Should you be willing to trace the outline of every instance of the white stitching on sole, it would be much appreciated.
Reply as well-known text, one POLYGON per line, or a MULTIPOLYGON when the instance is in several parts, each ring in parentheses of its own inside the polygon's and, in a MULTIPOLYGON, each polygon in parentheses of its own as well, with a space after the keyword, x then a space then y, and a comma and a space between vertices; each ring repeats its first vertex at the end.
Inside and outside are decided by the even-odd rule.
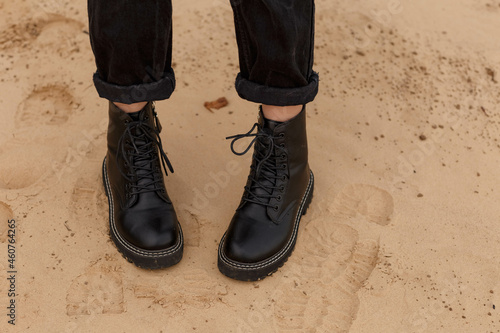
POLYGON ((116 228, 114 218, 114 203, 112 193, 109 182, 107 171, 106 162, 106 157, 103 162, 103 166, 106 186, 108 194, 108 200, 110 219, 109 217, 110 227, 111 231, 116 238, 127 250, 141 256, 156 258, 160 258, 171 254, 178 250, 182 244, 183 236, 181 229, 179 227, 179 239, 177 244, 172 249, 161 251, 147 251, 139 249, 134 247, 121 237, 116 228))
POLYGON ((279 252, 273 257, 263 262, 254 264, 240 264, 233 261, 225 255, 222 249, 225 242, 225 233, 219 247, 219 256, 224 262, 230 266, 245 270, 253 270, 260 269, 273 264, 284 256, 295 241, 298 233, 298 228, 301 217, 302 211, 313 183, 314 177, 312 171, 310 171, 310 180, 296 217, 294 228, 292 236, 286 246, 279 252))

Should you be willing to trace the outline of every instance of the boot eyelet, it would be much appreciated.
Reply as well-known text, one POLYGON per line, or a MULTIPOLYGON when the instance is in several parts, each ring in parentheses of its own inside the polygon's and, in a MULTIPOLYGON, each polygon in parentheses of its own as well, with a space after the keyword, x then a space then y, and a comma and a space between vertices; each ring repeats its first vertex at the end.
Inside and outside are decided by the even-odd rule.
POLYGON ((279 202, 281 202, 282 198, 281 194, 280 196, 279 194, 276 200, 279 202))
POLYGON ((279 206, 277 205, 273 207, 274 212, 275 211, 278 211, 279 210, 279 206))
POLYGON ((284 142, 283 144, 282 142, 279 146, 279 147, 284 148, 285 146, 284 142))
POLYGON ((285 160, 286 158, 286 154, 283 153, 281 156, 282 157, 280 158, 285 160))
POLYGON ((284 133, 280 133, 279 136, 280 138, 284 138, 285 134, 284 133))
POLYGON ((287 178, 286 175, 283 175, 281 179, 283 180, 281 181, 286 181, 287 178))
POLYGON ((284 184, 283 186, 282 184, 279 188, 279 190, 282 194, 284 192, 285 188, 284 184))
POLYGON ((284 169, 286 169, 286 164, 282 164, 282 169, 286 170, 284 169))

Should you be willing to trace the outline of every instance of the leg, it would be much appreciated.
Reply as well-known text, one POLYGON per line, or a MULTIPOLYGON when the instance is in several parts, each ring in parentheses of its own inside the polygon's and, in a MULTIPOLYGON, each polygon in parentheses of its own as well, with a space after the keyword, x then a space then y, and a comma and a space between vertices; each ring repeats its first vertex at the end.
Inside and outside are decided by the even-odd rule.
POLYGON ((302 105, 290 106, 280 106, 266 105, 262 105, 262 111, 265 118, 271 120, 279 122, 284 122, 289 120, 298 115, 302 109, 302 105))
POLYGON ((279 106, 302 105, 312 101, 317 94, 318 86, 318 75, 312 70, 314 42, 314 0, 231 0, 234 16, 239 55, 240 72, 236 79, 236 89, 239 95, 244 99, 261 104, 279 106))
POLYGON ((218 265, 221 272, 229 277, 241 280, 259 280, 271 274, 284 264, 294 249, 301 216, 305 213, 312 198, 313 176, 308 164, 305 104, 313 100, 318 91, 318 76, 313 70, 314 0, 232 0, 240 62, 240 71, 236 80, 236 90, 242 98, 262 104, 256 133, 232 136, 233 142, 245 137, 255 137, 254 153, 250 172, 242 199, 220 244, 218 265))
POLYGON ((147 102, 140 102, 129 104, 121 103, 117 102, 113 102, 116 106, 122 110, 127 113, 134 113, 139 111, 143 109, 147 104, 147 102))
POLYGON ((142 1, 122 0, 107 1, 89 0, 88 4, 91 45, 96 59, 97 71, 94 75, 94 83, 100 96, 109 100, 109 123, 107 139, 108 151, 103 164, 103 180, 109 204, 110 237, 124 257, 139 267, 151 269, 164 268, 175 264, 182 259, 183 237, 181 228, 171 201, 166 191, 161 167, 167 172, 165 165, 174 172, 163 149, 159 133, 161 129, 152 101, 169 98, 175 87, 175 80, 171 65, 172 8, 169 0, 146 0, 142 1))
POLYGON ((171 67, 172 57, 172 6, 170 0, 151 0, 143 1, 121 0, 108 1, 88 0, 89 25, 90 39, 96 62, 97 71, 94 75, 94 83, 100 96, 114 102, 129 104, 146 101, 163 100, 169 98, 175 87, 175 80, 174 73, 171 67))

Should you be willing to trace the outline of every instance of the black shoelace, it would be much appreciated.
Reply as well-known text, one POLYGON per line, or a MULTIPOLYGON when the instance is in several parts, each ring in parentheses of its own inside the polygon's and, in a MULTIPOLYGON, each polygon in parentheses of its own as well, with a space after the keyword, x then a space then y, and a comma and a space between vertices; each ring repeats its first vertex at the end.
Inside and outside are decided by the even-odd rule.
POLYGON ((127 192, 129 196, 146 192, 161 191, 165 191, 160 168, 155 167, 157 161, 160 156, 163 168, 168 175, 166 165, 172 174, 174 172, 173 168, 163 149, 161 139, 159 133, 159 125, 158 120, 155 116, 156 126, 152 126, 147 123, 147 119, 128 122, 125 131, 121 137, 118 144, 117 161, 123 158, 127 173, 122 169, 118 163, 120 174, 127 179, 129 191, 127 192), (160 155, 158 156, 157 152, 157 147, 160 155))
POLYGON ((245 194, 242 200, 262 205, 272 207, 277 211, 279 206, 270 204, 270 199, 274 198, 279 202, 283 198, 279 193, 273 194, 274 190, 278 189, 280 193, 284 193, 284 186, 276 186, 277 180, 280 179, 286 180, 286 175, 284 172, 286 168, 286 156, 284 147, 281 145, 276 145, 275 141, 278 137, 274 137, 272 133, 267 133, 256 122, 248 133, 226 137, 226 139, 232 139, 231 146, 231 151, 236 155, 240 156, 246 154, 255 142, 255 153, 254 155, 255 163, 252 163, 251 169, 254 170, 254 174, 249 176, 251 182, 249 186, 245 186, 245 194), (242 152, 235 151, 234 146, 237 140, 249 137, 254 137, 246 149, 242 152), (276 150, 282 150, 282 155, 278 154, 276 150), (257 128, 257 134, 252 132, 257 128), (284 164, 277 164, 281 160, 284 164))

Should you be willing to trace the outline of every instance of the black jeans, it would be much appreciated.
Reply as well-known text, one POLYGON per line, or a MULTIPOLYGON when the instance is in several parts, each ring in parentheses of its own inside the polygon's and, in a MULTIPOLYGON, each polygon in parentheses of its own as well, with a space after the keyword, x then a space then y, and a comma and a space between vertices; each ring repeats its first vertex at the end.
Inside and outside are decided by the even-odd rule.
MULTIPOLYGON (((312 70, 314 42, 314 0, 230 0, 233 9, 239 55, 240 72, 237 76, 235 85, 238 93, 244 99, 258 103, 281 106, 305 104, 313 100, 318 92, 319 75, 312 70)), ((172 58, 172 7, 171 0, 88 0, 89 28, 91 44, 96 59, 97 71, 94 75, 94 83, 100 96, 109 100, 128 104, 144 101, 161 100, 169 98, 175 88, 175 76, 171 66, 172 58)))

